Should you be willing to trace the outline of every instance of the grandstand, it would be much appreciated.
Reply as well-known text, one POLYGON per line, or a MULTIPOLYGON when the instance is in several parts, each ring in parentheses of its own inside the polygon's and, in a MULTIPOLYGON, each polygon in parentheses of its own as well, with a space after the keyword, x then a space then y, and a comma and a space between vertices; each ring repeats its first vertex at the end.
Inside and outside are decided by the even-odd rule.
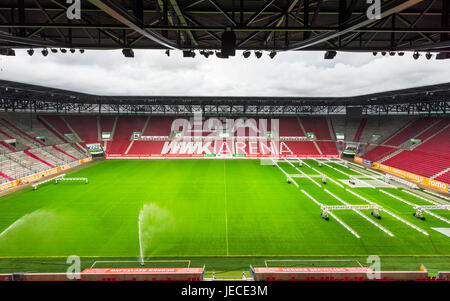
MULTIPOLYGON (((112 268, 123 273, 116 279, 156 279, 213 280, 238 276, 242 279, 274 280, 288 277, 278 271, 291 266, 289 279, 365 278, 369 269, 361 255, 380 254, 391 271, 383 271, 383 280, 407 280, 428 279, 430 273, 416 270, 423 264, 439 271, 448 269, 449 225, 448 188, 450 177, 450 118, 446 115, 450 102, 441 100, 450 92, 450 84, 358 96, 348 100, 361 109, 361 114, 351 115, 340 99, 254 98, 156 98, 148 105, 146 97, 135 97, 134 104, 115 112, 116 102, 123 103, 120 96, 103 96, 101 107, 90 102, 100 97, 68 91, 4 81, 0 84, 5 101, 0 104, 0 173, 1 196, 0 209, 0 267, 29 266, 44 272, 57 272, 62 257, 75 252, 84 258, 82 279, 110 279, 98 272, 112 268), (27 95, 36 94, 34 105, 41 107, 52 107, 50 92, 71 99, 62 111, 22 111, 12 100, 25 91, 27 95), (31 258, 42 257, 56 265, 35 267, 31 258), (376 113, 390 101, 395 111, 382 115, 376 113), (146 269, 150 276, 132 274, 135 268, 146 269), (378 104, 367 105, 367 100, 376 97, 384 100, 378 104), (409 101, 413 94, 423 99, 422 103, 409 101), (333 109, 316 106, 317 101, 329 104, 333 109), (156 105, 154 101, 172 102, 172 106, 156 105), (242 271, 242 262, 250 263, 248 271, 242 271), (70 231, 75 220, 78 231, 70 231), (158 272, 169 267, 166 275, 158 272), (305 111, 299 112, 298 102, 305 111)), ((30 280, 61 280, 58 275, 29 273, 23 276, 30 280)))

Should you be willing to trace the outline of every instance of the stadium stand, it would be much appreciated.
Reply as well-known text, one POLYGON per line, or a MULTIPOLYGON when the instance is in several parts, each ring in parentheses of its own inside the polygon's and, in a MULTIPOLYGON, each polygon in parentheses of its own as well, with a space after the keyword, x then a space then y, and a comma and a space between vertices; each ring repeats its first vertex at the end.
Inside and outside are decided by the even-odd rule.
POLYGON ((448 126, 436 134, 425 141, 421 144, 414 148, 414 151, 429 153, 446 156, 450 156, 450 127, 448 126))
POLYGON ((450 155, 445 156, 417 151, 410 151, 404 150, 395 156, 382 163, 384 164, 393 167, 411 172, 420 175, 427 177, 431 177, 439 172, 444 170, 450 166, 450 155))
POLYGON ((450 184, 450 171, 448 171, 446 172, 435 178, 434 178, 435 180, 450 184))
POLYGON ((318 150, 313 141, 285 141, 286 145, 291 149, 294 154, 296 154, 304 156, 319 156, 320 154, 318 150))
POLYGON ((98 133, 97 116, 91 116, 73 115, 63 116, 70 126, 75 132, 82 142, 87 143, 93 143, 98 142, 98 133))
POLYGON ((62 118, 62 116, 56 115, 44 115, 39 117, 48 124, 47 125, 52 129, 54 134, 58 136, 61 140, 65 142, 70 141, 76 142, 75 138, 70 135, 73 135, 73 133, 62 118))
MULTIPOLYGON (((170 135, 171 131, 171 126, 174 119, 173 117, 157 116, 153 116, 155 117, 151 117, 148 125, 146 129, 143 134, 145 136, 164 136, 168 137, 170 135)), ((142 128, 138 130, 142 130, 142 128)))
POLYGON ((332 141, 318 141, 316 142, 321 151, 322 154, 333 155, 338 155, 338 152, 336 148, 336 143, 332 141))
POLYGON ((330 134, 330 130, 327 123, 327 118, 325 117, 301 117, 300 119, 306 132, 306 133, 313 132, 315 135, 317 140, 332 140, 330 134))
POLYGON ((359 142, 365 127, 367 123, 367 118, 362 118, 360 122, 360 124, 357 130, 353 139, 353 142, 359 142))
POLYGON ((432 125, 436 120, 435 118, 419 118, 406 126, 395 133, 390 137, 385 140, 383 144, 388 145, 395 146, 399 146, 415 135, 432 125))
MULTIPOLYGON (((172 141, 171 125, 175 117, 169 116, 147 116, 39 115, 31 119, 25 114, 0 114, 0 130, 1 182, 19 177, 84 158, 87 152, 78 144, 102 142, 108 155, 125 156, 160 156, 165 145, 172 141), (110 141, 102 141, 101 132, 111 132, 110 141), (132 137, 134 132, 141 132, 144 139, 135 141, 132 137), (15 140, 15 144, 11 144, 11 140, 15 140)), ((450 154, 450 118, 424 117, 417 118, 405 116, 389 116, 354 118, 348 118, 343 116, 323 117, 300 117, 270 117, 279 119, 279 137, 287 137, 283 143, 297 156, 338 156, 346 142, 360 143, 360 154, 363 158, 441 181, 449 181, 450 154), (336 142, 335 132, 345 133, 345 141, 336 142), (315 140, 302 141, 308 132, 315 132, 315 140), (422 141, 414 143, 409 142, 412 137, 422 141)), ((250 155, 261 151, 258 143, 252 143, 247 139, 244 144, 234 145, 234 153, 250 155)), ((218 117, 223 123, 228 119, 235 120, 243 117, 218 117)), ((200 135, 207 136, 215 132, 205 131, 200 135)), ((248 126, 244 131, 246 136, 251 135, 248 126)), ((249 117, 255 120, 258 125, 260 117, 249 117)), ((267 130, 275 130, 269 122, 267 130)), ((242 136, 235 131, 234 136, 242 136)), ((186 134, 194 133, 187 129, 186 134)))
POLYGON ((128 152, 129 155, 149 156, 153 154, 160 154, 162 149, 165 142, 163 141, 135 141, 132 146, 128 152))
MULTIPOLYGON (((130 145, 133 132, 141 132, 144 128, 146 121, 147 117, 139 116, 120 116, 118 119, 112 142, 108 148, 107 153, 112 154, 124 154, 127 150, 130 145)), ((168 131, 170 132, 170 128, 168 131)))
POLYGON ((306 134, 303 130, 300 125, 299 120, 297 117, 280 117, 279 120, 279 133, 280 137, 302 137, 306 136, 306 134))

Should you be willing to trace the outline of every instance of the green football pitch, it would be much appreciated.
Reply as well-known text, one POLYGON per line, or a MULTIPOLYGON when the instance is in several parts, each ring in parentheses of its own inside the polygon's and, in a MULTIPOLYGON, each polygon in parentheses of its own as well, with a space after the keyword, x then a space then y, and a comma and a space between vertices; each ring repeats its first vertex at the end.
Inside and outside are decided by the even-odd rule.
POLYGON ((385 187, 373 178, 376 174, 330 162, 320 167, 317 161, 309 160, 300 168, 298 162, 278 162, 280 168, 254 160, 128 160, 99 161, 69 173, 66 177, 88 177, 89 185, 82 182, 51 182, 41 185, 35 192, 29 187, 0 198, 0 273, 14 267, 25 270, 53 270, 42 266, 43 261, 64 267, 64 257, 74 255, 89 259, 89 263, 127 258, 166 259, 167 265, 192 263, 199 266, 212 261, 224 271, 228 262, 240 267, 249 264, 268 265, 313 265, 312 259, 308 262, 305 258, 315 258, 324 265, 339 265, 338 260, 360 262, 368 255, 379 255, 392 261, 392 268, 417 269, 420 263, 428 263, 439 269, 450 270, 450 238, 433 228, 449 228, 450 210, 432 210, 437 217, 424 213, 426 220, 421 220, 411 215, 416 211, 409 203, 419 205, 432 205, 427 199, 436 202, 445 200, 430 194, 425 198, 412 195, 401 188, 385 187), (372 209, 332 211, 329 222, 321 218, 321 207, 311 199, 325 205, 343 205, 342 201, 352 205, 370 205, 366 200, 377 204, 389 212, 381 211, 381 221, 371 215, 372 209), (351 187, 345 182, 351 175, 358 176, 359 182, 375 187, 351 187), (284 172, 304 176, 292 178, 294 183, 288 184, 284 172), (322 184, 319 172, 328 176, 327 184, 322 184))

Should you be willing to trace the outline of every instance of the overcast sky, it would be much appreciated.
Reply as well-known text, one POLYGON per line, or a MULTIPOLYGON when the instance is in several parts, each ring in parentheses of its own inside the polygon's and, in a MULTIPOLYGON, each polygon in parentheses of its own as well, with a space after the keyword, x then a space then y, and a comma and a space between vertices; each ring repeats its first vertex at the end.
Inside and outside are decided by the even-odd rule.
POLYGON ((142 95, 257 96, 349 96, 426 85, 450 82, 450 61, 426 60, 423 55, 418 61, 413 60, 411 52, 402 57, 383 57, 379 54, 375 57, 370 53, 338 53, 334 60, 323 60, 324 52, 298 52, 280 53, 271 60, 266 52, 260 60, 253 55, 245 60, 239 51, 236 57, 221 60, 212 55, 207 59, 197 53, 195 58, 183 58, 180 52, 172 51, 168 58, 163 51, 135 51, 135 58, 125 58, 120 51, 87 51, 83 54, 59 53, 43 57, 38 49, 31 58, 24 50, 16 50, 16 57, 0 56, 0 79, 3 79, 103 95, 142 95))

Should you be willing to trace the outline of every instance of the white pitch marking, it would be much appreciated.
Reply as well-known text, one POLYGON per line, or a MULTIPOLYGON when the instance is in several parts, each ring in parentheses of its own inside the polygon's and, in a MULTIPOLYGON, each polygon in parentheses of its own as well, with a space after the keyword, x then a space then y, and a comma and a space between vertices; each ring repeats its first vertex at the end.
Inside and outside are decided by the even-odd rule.
MULTIPOLYGON (((324 162, 323 163, 324 165, 337 171, 351 178, 353 177, 353 176, 338 169, 324 162)), ((372 188, 376 188, 374 186, 368 183, 364 183, 367 185, 372 188)), ((367 181, 361 180, 358 181, 366 182, 367 181)), ((334 162, 331 161, 327 161, 332 163, 334 162)))
POLYGON ((435 205, 439 205, 439 203, 435 202, 421 196, 415 194, 405 189, 401 190, 404 191, 404 192, 409 194, 415 197, 419 198, 435 205))
POLYGON ((274 164, 285 174, 288 179, 296 185, 296 187, 299 187, 299 185, 294 181, 293 180, 278 164, 272 159, 271 159, 273 163, 274 164))
POLYGON ((435 193, 431 191, 425 190, 422 192, 427 193, 434 195, 434 196, 442 198, 447 200, 450 201, 450 198, 446 197, 446 196, 435 193))
MULTIPOLYGON (((353 211, 362 217, 367 220, 374 225, 387 234, 392 237, 395 235, 391 233, 391 232, 382 226, 375 222, 365 215, 358 210, 354 209, 352 209, 353 211)), ((331 195, 336 199, 346 205, 350 205, 326 189, 324 190, 331 195)))
MULTIPOLYGON (((379 191, 380 191, 398 200, 415 208, 416 207, 420 207, 420 205, 414 204, 409 202, 405 200, 380 189, 379 191)), ((438 215, 433 213, 428 210, 423 209, 422 211, 442 221, 450 224, 450 221, 438 215)))
MULTIPOLYGON (((391 212, 383 208, 381 210, 385 212, 393 217, 409 226, 414 229, 428 236, 429 234, 425 231, 418 227, 412 224, 398 216, 391 212)), ((377 203, 372 202, 356 193, 348 189, 345 189, 349 192, 363 200, 371 204, 375 204, 377 203)))
MULTIPOLYGON (((328 179, 329 179, 334 183, 344 189, 345 189, 344 186, 336 181, 331 177, 327 176, 328 179)), ((326 175, 322 173, 314 168, 311 167, 311 169, 312 169, 317 172, 323 176, 326 176, 326 175)))
POLYGON ((385 191, 381 189, 379 189, 379 191, 392 197, 400 201, 413 207, 417 205, 402 199, 385 191))
POLYGON ((297 171, 301 173, 315 184, 319 187, 323 187, 315 181, 308 175, 300 170, 296 167, 290 162, 288 160, 284 159, 284 160, 297 170, 297 171))
MULTIPOLYGON (((349 231, 356 237, 359 239, 360 239, 360 237, 352 228, 347 225, 331 212, 328 212, 329 216, 330 215, 344 227, 349 231)), ((305 191, 302 189, 301 191, 306 195, 313 201, 318 205, 321 207, 324 206, 316 200, 305 191)))
MULTIPOLYGON (((372 178, 373 180, 381 182, 384 185, 390 186, 392 188, 397 188, 397 187, 388 183, 386 183, 369 174, 364 174, 357 170, 353 170, 362 176, 372 178)), ((336 170, 349 176, 351 175, 347 174, 340 170, 331 166, 327 165, 328 166, 335 169, 336 170)), ((330 161, 328 162, 334 163, 343 167, 348 168, 341 164, 337 162, 330 161)), ((376 187, 368 183, 365 183, 368 185, 373 188, 375 188, 376 187)), ((366 182, 368 181, 362 180, 360 180, 366 182)))

